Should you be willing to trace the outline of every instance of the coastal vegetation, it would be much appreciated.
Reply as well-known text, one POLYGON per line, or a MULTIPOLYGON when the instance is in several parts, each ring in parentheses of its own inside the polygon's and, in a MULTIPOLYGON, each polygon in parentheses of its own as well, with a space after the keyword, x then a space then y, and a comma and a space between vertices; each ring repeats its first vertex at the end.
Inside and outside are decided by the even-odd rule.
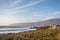
POLYGON ((50 26, 38 27, 37 30, 29 31, 22 32, 18 33, 14 33, 4 34, 0 34, 0 40, 60 40, 60 26, 58 25, 54 25, 52 26, 48 27, 50 26), (39 28, 41 29, 38 29, 39 28))

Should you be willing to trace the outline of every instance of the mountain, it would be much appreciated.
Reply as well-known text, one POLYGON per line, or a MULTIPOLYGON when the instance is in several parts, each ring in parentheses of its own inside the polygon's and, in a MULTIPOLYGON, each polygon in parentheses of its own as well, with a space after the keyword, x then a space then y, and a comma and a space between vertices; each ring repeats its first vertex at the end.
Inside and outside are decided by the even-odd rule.
POLYGON ((42 26, 40 25, 44 26, 53 24, 57 24, 60 25, 60 18, 54 18, 56 19, 51 19, 43 21, 36 22, 24 23, 17 23, 9 25, 11 26, 36 26, 34 27, 38 26, 42 26))

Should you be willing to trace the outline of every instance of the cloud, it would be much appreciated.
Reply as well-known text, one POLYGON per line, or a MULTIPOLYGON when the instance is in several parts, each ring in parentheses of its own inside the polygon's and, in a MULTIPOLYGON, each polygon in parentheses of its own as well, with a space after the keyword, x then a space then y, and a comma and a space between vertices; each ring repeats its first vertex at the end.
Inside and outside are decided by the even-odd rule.
MULTIPOLYGON (((37 21, 41 21, 42 19, 39 18, 33 18, 33 17, 32 18, 23 18, 24 16, 22 17, 20 15, 17 15, 17 14, 23 13, 23 12, 26 13, 27 11, 23 9, 23 10, 18 10, 18 9, 25 8, 25 7, 28 7, 40 3, 42 0, 39 0, 37 1, 37 0, 32 0, 32 2, 29 2, 30 3, 16 8, 16 9, 13 9, 13 8, 10 9, 8 8, 7 9, 3 9, 3 10, 0 9, 0 25, 8 25, 12 23, 17 23, 17 22, 22 23, 23 22, 24 23, 24 22, 37 22, 37 21), (16 14, 16 15, 13 14, 16 14), (17 16, 16 15, 17 15, 17 16)), ((13 3, 11 3, 11 5, 9 7, 14 7, 15 8, 14 6, 17 5, 18 3, 21 2, 21 0, 14 0, 13 3)), ((44 16, 40 14, 34 13, 32 16, 37 17, 37 16, 44 16)), ((25 15, 26 15, 26 14, 25 15)))
POLYGON ((36 17, 38 17, 43 15, 35 14, 31 16, 36 17))
POLYGON ((38 18, 28 18, 27 17, 26 22, 35 22, 42 21, 38 18))
POLYGON ((53 17, 46 17, 42 20, 47 20, 57 18, 55 17, 51 16, 53 17))
MULTIPOLYGON (((28 7, 39 3, 47 0, 29 0, 29 2, 27 2, 28 4, 15 8, 18 9, 28 7)), ((13 7, 19 3, 25 4, 23 2, 23 0, 16 0, 12 3, 11 4, 9 7, 13 7)))
POLYGON ((21 19, 21 23, 28 22, 36 22, 43 21, 56 18, 57 17, 52 16, 52 18, 50 15, 50 17, 38 18, 25 18, 21 19))
POLYGON ((31 6, 36 4, 42 1, 40 1, 40 0, 39 1, 32 3, 21 6, 16 8, 17 9, 19 9, 31 6))
POLYGON ((26 12, 26 10, 22 10, 10 9, 2 9, 4 10, 0 10, 0 15, 12 15, 21 14, 26 12))
POLYGON ((36 17, 43 16, 45 15, 39 12, 33 12, 32 15, 32 17, 36 17))
POLYGON ((41 1, 42 2, 47 0, 31 0, 31 2, 41 1))
POLYGON ((15 0, 12 4, 10 3, 9 7, 12 7, 16 5, 23 0, 15 0))
MULTIPOLYGON (((9 2, 10 6, 8 7, 12 7, 18 4, 19 3, 24 3, 22 2, 26 0, 9 0, 9 2)), ((43 1, 46 1, 44 0, 28 0, 30 1, 26 3, 31 3, 26 5, 26 6, 29 5, 33 5, 43 1)), ((24 4, 24 6, 25 6, 25 5, 24 4)))
POLYGON ((15 14, 19 11, 15 10, 12 10, 6 9, 5 10, 1 10, 0 13, 2 15, 6 15, 15 14))
POLYGON ((1 16, 0 17, 0 25, 9 25, 9 24, 17 22, 17 19, 13 18, 13 16, 5 15, 1 16))
POLYGON ((0 8, 0 25, 8 25, 13 23, 24 22, 25 22, 25 18, 22 18, 23 17, 25 16, 21 16, 19 15, 23 13, 23 15, 26 11, 27 10, 22 10, 10 9, 3 9, 1 10, 0 8), (20 18, 20 17, 21 17, 21 18, 20 18))
POLYGON ((55 12, 52 13, 56 15, 60 14, 60 11, 57 11, 55 12))
POLYGON ((36 22, 48 20, 50 19, 54 19, 56 17, 47 17, 43 18, 24 18, 20 20, 22 21, 18 23, 20 23, 31 22, 36 22))
POLYGON ((24 18, 20 20, 19 23, 23 23, 32 22, 37 22, 42 20, 39 18, 24 18))

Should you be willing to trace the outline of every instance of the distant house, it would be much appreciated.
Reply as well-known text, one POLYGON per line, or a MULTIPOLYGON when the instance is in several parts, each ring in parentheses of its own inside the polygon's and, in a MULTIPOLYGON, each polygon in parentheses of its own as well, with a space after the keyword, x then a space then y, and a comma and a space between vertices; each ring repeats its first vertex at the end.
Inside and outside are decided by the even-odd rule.
POLYGON ((52 24, 50 28, 48 29, 55 29, 60 27, 60 25, 52 24))

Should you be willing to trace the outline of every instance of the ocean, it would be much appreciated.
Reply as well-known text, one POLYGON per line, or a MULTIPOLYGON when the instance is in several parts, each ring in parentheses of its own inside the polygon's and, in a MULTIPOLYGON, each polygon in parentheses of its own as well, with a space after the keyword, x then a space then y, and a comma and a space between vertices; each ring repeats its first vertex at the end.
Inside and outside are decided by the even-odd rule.
POLYGON ((37 29, 30 29, 30 27, 22 27, 20 28, 0 28, 0 34, 4 34, 11 33, 17 33, 26 31, 35 30, 37 29))

